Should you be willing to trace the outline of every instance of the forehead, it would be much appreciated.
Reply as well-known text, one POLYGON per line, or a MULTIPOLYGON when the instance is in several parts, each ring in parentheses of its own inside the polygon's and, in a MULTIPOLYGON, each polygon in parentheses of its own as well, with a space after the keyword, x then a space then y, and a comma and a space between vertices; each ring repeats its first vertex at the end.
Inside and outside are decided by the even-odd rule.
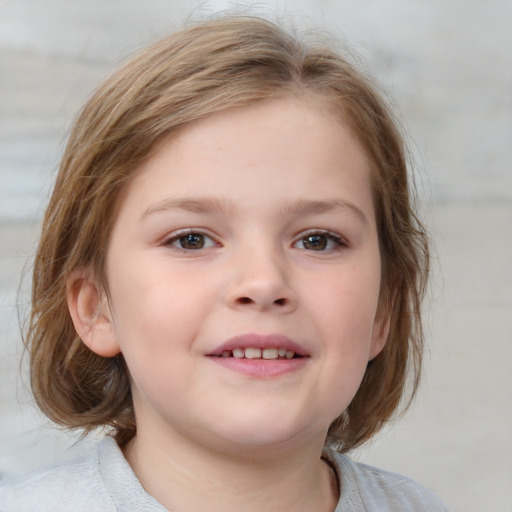
POLYGON ((222 112, 182 127, 153 151, 151 158, 138 168, 124 200, 135 195, 132 203, 140 206, 178 196, 212 195, 223 197, 234 203, 249 205, 264 197, 275 202, 299 200, 305 198, 316 201, 339 200, 338 194, 365 196, 358 199, 366 202, 370 191, 370 167, 363 147, 328 99, 319 95, 307 94, 269 100, 222 112))

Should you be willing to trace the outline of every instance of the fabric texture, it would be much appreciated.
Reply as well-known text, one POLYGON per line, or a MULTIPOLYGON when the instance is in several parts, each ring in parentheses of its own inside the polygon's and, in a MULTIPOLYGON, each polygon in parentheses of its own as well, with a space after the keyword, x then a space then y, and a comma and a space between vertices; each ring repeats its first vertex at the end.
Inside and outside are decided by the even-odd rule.
POLYGON ((429 490, 414 480, 398 474, 386 471, 354 461, 347 456, 335 452, 326 447, 323 453, 323 457, 334 469, 340 483, 340 499, 334 512, 449 512, 444 504, 429 490))
MULTIPOLYGON (((90 455, 78 460, 38 470, 21 479, 8 482, 0 481, 0 512, 131 512, 136 511, 163 512, 167 510, 145 491, 113 439, 106 436, 90 455)), ((335 471, 340 482, 341 496, 335 512, 445 512, 448 511, 435 495, 419 484, 405 477, 352 461, 349 457, 324 448, 323 457, 335 471)))

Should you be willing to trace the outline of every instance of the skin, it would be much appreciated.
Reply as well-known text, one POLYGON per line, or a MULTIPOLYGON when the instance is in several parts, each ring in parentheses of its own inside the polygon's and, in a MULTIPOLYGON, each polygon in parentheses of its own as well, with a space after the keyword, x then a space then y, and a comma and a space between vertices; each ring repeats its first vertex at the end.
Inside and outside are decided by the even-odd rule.
POLYGON ((139 170, 124 194, 107 255, 108 300, 99 285, 85 271, 74 276, 68 299, 74 323, 84 342, 95 352, 108 357, 122 352, 130 370, 138 433, 124 453, 146 490, 170 510, 305 510, 335 510, 339 487, 320 455, 330 423, 347 407, 358 389, 368 361, 382 350, 388 333, 388 318, 379 313, 380 254, 370 182, 370 168, 363 148, 323 97, 305 95, 271 100, 192 123, 172 136, 139 170), (300 345, 305 357, 298 368, 273 377, 247 375, 217 363, 210 354, 225 341, 242 334, 283 335, 300 345))

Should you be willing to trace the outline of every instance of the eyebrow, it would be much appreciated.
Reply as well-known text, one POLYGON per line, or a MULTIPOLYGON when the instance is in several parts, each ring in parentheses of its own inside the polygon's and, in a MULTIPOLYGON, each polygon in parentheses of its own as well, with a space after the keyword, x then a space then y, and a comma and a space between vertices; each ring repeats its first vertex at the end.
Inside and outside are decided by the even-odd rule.
POLYGON ((317 214, 326 213, 335 210, 347 210, 355 215, 364 225, 369 225, 369 221, 361 209, 351 202, 342 199, 324 200, 310 200, 298 199, 288 204, 282 211, 283 214, 291 213, 308 214, 317 214))
POLYGON ((195 213, 226 213, 232 209, 232 205, 213 197, 203 196, 205 197, 185 197, 167 198, 148 207, 141 215, 141 220, 154 213, 168 210, 177 209, 188 211, 195 213))
MULTIPOLYGON (((215 197, 203 196, 199 197, 183 197, 167 198, 148 207, 141 215, 141 220, 154 213, 175 209, 183 210, 201 214, 206 213, 228 213, 234 209, 234 204, 219 199, 215 197)), ((361 209, 349 201, 341 199, 325 200, 315 200, 297 199, 286 205, 281 211, 282 215, 293 214, 318 214, 325 213, 336 210, 347 210, 355 215, 364 225, 369 225, 369 221, 361 209)))

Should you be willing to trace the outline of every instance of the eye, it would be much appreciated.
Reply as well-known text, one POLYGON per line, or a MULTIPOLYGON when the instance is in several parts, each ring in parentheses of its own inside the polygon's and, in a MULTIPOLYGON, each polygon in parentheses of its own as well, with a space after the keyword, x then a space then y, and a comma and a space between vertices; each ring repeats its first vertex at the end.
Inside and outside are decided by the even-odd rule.
POLYGON ((347 245, 343 238, 336 234, 328 232, 310 232, 301 237, 294 245, 296 247, 300 249, 312 251, 319 251, 317 252, 334 250, 347 245))
POLYGON ((165 246, 172 246, 185 251, 195 251, 215 246, 218 244, 210 237, 202 233, 190 231, 185 233, 179 233, 165 241, 165 246))

